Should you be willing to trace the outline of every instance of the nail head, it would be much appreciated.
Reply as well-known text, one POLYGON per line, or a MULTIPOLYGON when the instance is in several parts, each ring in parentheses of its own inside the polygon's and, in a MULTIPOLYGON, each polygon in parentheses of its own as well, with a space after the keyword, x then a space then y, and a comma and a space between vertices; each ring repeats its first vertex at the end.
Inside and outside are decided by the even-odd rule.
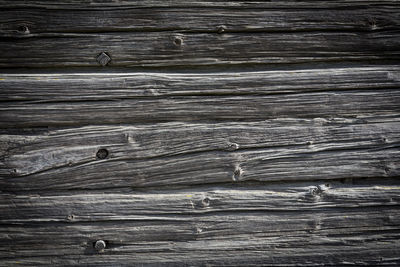
POLYGON ((109 154, 108 151, 109 150, 103 149, 99 149, 96 154, 96 157, 99 159, 103 159, 107 158, 108 154, 109 154))
POLYGON ((102 251, 106 248, 106 244, 103 240, 99 240, 95 242, 94 247, 96 250, 100 252, 101 251, 102 251))
POLYGON ((99 54, 96 59, 97 59, 97 61, 101 66, 105 66, 108 65, 108 64, 111 60, 111 58, 107 53, 103 52, 99 54))

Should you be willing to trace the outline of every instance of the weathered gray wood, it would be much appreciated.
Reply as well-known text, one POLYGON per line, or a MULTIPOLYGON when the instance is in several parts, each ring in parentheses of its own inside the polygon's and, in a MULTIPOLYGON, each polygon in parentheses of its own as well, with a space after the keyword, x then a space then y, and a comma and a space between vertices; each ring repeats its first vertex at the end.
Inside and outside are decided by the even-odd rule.
POLYGON ((117 100, 138 97, 159 97, 193 95, 237 95, 256 94, 261 95, 291 93, 302 93, 322 91, 347 90, 355 89, 362 90, 366 89, 373 90, 400 88, 400 67, 387 65, 381 66, 366 66, 337 67, 310 69, 264 71, 243 71, 191 73, 134 72, 98 73, 94 72, 88 73, 59 73, 9 74, 0 74, 0 101, 34 100, 43 102, 50 101, 117 100))
POLYGON ((399 60, 400 36, 395 32, 378 32, 367 33, 355 32, 333 32, 251 33, 229 33, 220 35, 215 33, 173 33, 169 32, 101 33, 84 34, 70 33, 49 34, 49 38, 6 38, 0 40, 0 67, 6 68, 13 67, 64 67, 101 66, 96 60, 97 56, 104 51, 112 58, 108 66, 126 67, 141 66, 175 66, 198 65, 291 63, 316 62, 348 61, 399 60))
POLYGON ((3 8, 9 8, 22 7, 37 8, 37 7, 53 9, 89 9, 111 7, 126 7, 134 8, 143 7, 209 7, 232 8, 252 8, 256 9, 261 8, 270 8, 274 9, 279 8, 297 9, 302 8, 316 9, 321 8, 328 8, 363 7, 367 8, 372 6, 384 8, 385 7, 395 7, 397 2, 396 0, 346 0, 324 1, 312 1, 308 0, 299 1, 295 0, 259 1, 247 1, 225 0, 192 0, 183 2, 180 0, 171 0, 167 1, 159 0, 148 0, 144 1, 140 0, 121 0, 117 1, 101 0, 64 0, 58 1, 36 0, 29 1, 21 0, 1 0, 0 5, 3 8))
POLYGON ((148 220, 88 223, 33 223, 22 226, 8 225, 0 228, 0 257, 12 261, 24 261, 24 257, 36 257, 51 256, 52 263, 66 263, 61 259, 55 259, 65 255, 72 256, 81 263, 93 259, 98 263, 119 260, 123 257, 131 264, 172 262, 170 263, 203 264, 209 261, 238 264, 245 262, 255 262, 267 264, 283 264, 287 263, 308 264, 325 263, 336 264, 348 262, 353 264, 370 262, 399 261, 399 223, 400 215, 398 207, 386 208, 382 207, 377 210, 370 209, 329 211, 291 212, 226 212, 193 216, 177 215, 168 217, 161 215, 148 220), (103 253, 98 253, 93 248, 93 243, 98 240, 104 240, 107 245, 103 253))
POLYGON ((211 74, 195 73, 120 73, 100 74, 92 73, 70 74, 55 73, 51 74, 4 74, 0 76, 0 99, 4 101, 0 105, 0 127, 14 127, 103 124, 148 122, 178 120, 220 120, 243 119, 259 120, 278 117, 319 117, 399 114, 399 93, 400 75, 398 66, 377 66, 372 67, 315 69, 309 70, 241 72, 215 73, 211 74))
POLYGON ((374 266, 380 265, 389 266, 398 266, 400 261, 396 253, 396 248, 390 246, 394 244, 387 244, 385 249, 380 245, 374 249, 364 248, 364 250, 355 249, 354 247, 347 247, 335 253, 325 253, 319 249, 314 250, 316 254, 306 251, 301 255, 295 253, 289 254, 288 250, 283 253, 272 253, 261 251, 250 251, 238 250, 222 253, 219 251, 214 253, 212 252, 206 254, 192 253, 185 253, 168 256, 164 253, 156 252, 154 257, 145 257, 140 253, 141 258, 127 254, 97 255, 86 255, 78 259, 76 255, 70 256, 66 255, 62 255, 55 257, 25 257, 22 259, 4 259, 0 264, 2 266, 52 266, 56 265, 69 266, 77 265, 92 266, 130 266, 134 265, 147 266, 187 266, 196 265, 219 266, 227 265, 232 266, 259 266, 263 265, 278 266, 308 266, 312 265, 317 266, 363 266, 367 265, 374 266), (205 257, 209 257, 208 261, 205 257))
POLYGON ((88 0, 34 1, 4 0, 0 2, 0 202, 0 266, 158 266, 162 265, 179 266, 239 265, 243 266, 378 265, 400 266, 400 118, 399 17, 400 9, 397 1, 352 0, 348 1, 272 1, 88 0))
POLYGON ((302 211, 329 212, 341 208, 346 215, 346 209, 362 208, 372 210, 376 207, 395 206, 400 205, 400 189, 399 182, 383 186, 379 180, 371 180, 376 185, 350 185, 333 181, 328 183, 321 181, 317 181, 310 183, 297 183, 258 185, 206 187, 186 188, 188 189, 121 193, 105 193, 101 191, 89 191, 56 193, 20 195, 4 194, 0 200, 0 210, 2 214, 0 224, 14 224, 38 222, 85 222, 132 220, 158 220, 160 216, 168 216, 196 214, 213 214, 217 212, 238 212, 242 211, 277 212, 302 211))
POLYGON ((48 126, 110 124, 172 121, 261 120, 277 118, 316 118, 378 116, 391 115, 395 117, 400 109, 400 89, 382 90, 370 91, 349 90, 341 92, 324 92, 272 95, 266 96, 253 95, 237 96, 194 96, 158 97, 127 99, 115 101, 90 101, 74 102, 66 101, 43 103, 36 101, 5 102, 0 105, 0 128, 13 127, 48 126))
POLYGON ((171 31, 194 32, 222 32, 293 31, 362 31, 389 30, 399 28, 400 21, 399 14, 400 10, 398 5, 394 3, 386 6, 355 6, 351 9, 326 7, 318 9, 295 9, 288 7, 281 9, 255 9, 187 8, 156 8, 134 9, 108 7, 86 10, 59 5, 60 8, 49 11, 48 7, 41 9, 5 9, 0 12, 0 36, 7 37, 21 37, 30 34, 51 33, 70 32, 98 32, 133 31, 171 31))
POLYGON ((201 124, 171 123, 142 126, 106 126, 74 128, 25 135, 5 134, 1 135, 2 160, 0 185, 3 190, 25 190, 146 186, 181 184, 194 184, 253 180, 270 181, 316 179, 327 179, 365 177, 391 177, 399 175, 400 151, 398 147, 400 126, 398 119, 388 118, 365 118, 361 120, 357 119, 327 120, 323 119, 303 120, 287 119, 248 123, 201 124), (109 151, 108 157, 103 160, 96 159, 96 153, 101 147, 109 151))

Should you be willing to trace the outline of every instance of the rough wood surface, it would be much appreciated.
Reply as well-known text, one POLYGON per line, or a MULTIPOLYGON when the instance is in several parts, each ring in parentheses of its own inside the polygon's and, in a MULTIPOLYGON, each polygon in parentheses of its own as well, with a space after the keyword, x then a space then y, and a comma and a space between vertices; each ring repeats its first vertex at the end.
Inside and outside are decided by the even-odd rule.
POLYGON ((4 153, 0 184, 3 190, 24 190, 153 186, 180 184, 193 184, 255 180, 265 181, 345 178, 350 177, 391 177, 399 175, 400 151, 398 147, 400 126, 397 119, 387 118, 387 123, 381 118, 328 120, 322 119, 304 120, 286 119, 252 123, 200 124, 171 123, 132 127, 122 127, 93 126, 55 131, 41 132, 37 135, 13 135, 5 134, 1 136, 4 153), (108 149, 109 157, 100 160, 96 158, 96 152, 102 148, 108 149))
POLYGON ((150 190, 122 192, 114 191, 106 194, 102 191, 79 191, 47 192, 24 194, 4 194, 0 202, 0 208, 3 213, 0 224, 13 224, 43 222, 91 222, 133 220, 147 220, 171 217, 181 215, 197 215, 202 214, 211 216, 218 212, 224 213, 245 212, 307 212, 311 211, 320 212, 342 209, 346 215, 346 209, 364 208, 369 212, 374 210, 378 207, 387 207, 396 208, 400 203, 400 190, 399 181, 395 179, 389 180, 390 184, 382 184, 383 180, 371 180, 360 185, 347 184, 335 181, 328 182, 319 180, 307 183, 300 182, 247 185, 202 186, 179 189, 158 190, 154 189, 150 190), (372 186, 366 183, 376 184, 372 186))
POLYGON ((171 121, 260 120, 275 118, 356 117, 372 115, 396 116, 400 109, 399 68, 393 66, 381 67, 316 70, 292 71, 274 71, 204 74, 161 74, 157 73, 92 75, 88 74, 55 74, 48 76, 41 74, 24 75, 4 74, 0 81, 1 97, 3 101, 0 106, 0 127, 17 127, 110 124, 171 121))
POLYGON ((239 212, 196 216, 176 216, 172 218, 159 217, 149 221, 145 220, 112 222, 59 224, 51 223, 44 223, 22 226, 7 226, 0 229, 0 233, 5 236, 0 242, 8 246, 2 246, 2 255, 6 251, 9 256, 2 259, 13 263, 25 261, 25 257, 34 256, 43 262, 52 258, 50 264, 67 262, 63 258, 73 257, 76 263, 84 263, 93 259, 95 263, 104 265, 109 261, 117 261, 125 258, 124 262, 132 264, 169 262, 182 265, 204 264, 208 261, 238 265, 242 262, 273 264, 295 263, 304 265, 321 263, 320 257, 327 256, 322 261, 332 264, 348 263, 349 264, 399 261, 399 253, 397 249, 399 242, 399 208, 381 208, 374 211, 361 210, 357 211, 348 210, 344 215, 343 210, 328 212, 291 213, 239 212), (105 240, 108 244, 103 253, 94 252, 93 243, 97 240, 105 240), (9 238, 14 239, 13 243, 9 244, 9 238))
POLYGON ((0 74, 0 101, 34 101, 42 103, 49 102, 67 102, 89 100, 118 100, 139 97, 197 96, 244 95, 270 95, 274 94, 320 92, 325 91, 365 90, 375 91, 385 89, 400 89, 400 67, 395 65, 361 66, 357 65, 349 67, 330 67, 306 69, 280 70, 236 71, 214 72, 134 72, 127 71, 110 73, 104 72, 85 72, 71 73, 55 72, 15 74, 11 73, 0 74))
POLYGON ((400 89, 392 90, 363 91, 353 90, 339 93, 335 92, 262 96, 196 96, 161 98, 157 97, 149 98, 127 99, 116 101, 61 102, 51 103, 32 102, 4 103, 0 106, 0 128, 11 127, 54 126, 81 125, 114 124, 174 121, 216 121, 239 120, 263 120, 277 118, 321 118, 344 117, 350 118, 368 116, 395 116, 400 108, 400 89))
POLYGON ((391 30, 399 28, 400 19, 396 14, 400 8, 395 4, 384 6, 359 6, 349 9, 328 6, 317 9, 295 9, 288 7, 281 9, 241 9, 213 8, 206 7, 200 8, 147 8, 135 9, 108 7, 100 9, 72 9, 68 6, 63 6, 57 1, 59 5, 49 12, 48 7, 39 9, 3 9, 0 13, 0 36, 7 37, 20 37, 32 35, 37 36, 41 34, 58 33, 137 31, 169 31, 192 32, 212 32, 225 33, 229 32, 292 31, 364 31, 391 30))
POLYGON ((3 262, 10 264, 18 262, 22 264, 42 263, 48 265, 51 258, 51 264, 81 263, 104 264, 116 263, 124 259, 126 264, 156 264, 161 262, 180 265, 213 263, 218 264, 226 263, 235 264, 247 262, 254 264, 316 264, 321 262, 318 255, 328 255, 324 262, 331 264, 391 263, 398 262, 400 255, 396 248, 399 244, 399 183, 394 179, 395 185, 351 186, 338 183, 322 184, 320 180, 312 184, 303 183, 263 186, 231 187, 209 187, 141 193, 107 194, 100 192, 88 192, 45 195, 8 195, 0 201, 0 206, 6 213, 1 220, 0 239, 2 246, 0 253, 3 262), (103 253, 93 250, 93 243, 97 240, 104 240, 107 245, 103 253), (200 250, 202 256, 196 256, 200 250))
POLYGON ((207 1, 153 0, 74 0, 46 1, 0 0, 0 266, 317 266, 400 265, 400 66, 400 7, 397 1, 348 0, 322 1, 259 1, 211 0, 207 1))
POLYGON ((199 65, 292 63, 345 61, 400 60, 399 50, 400 44, 400 37, 397 33, 385 32, 324 32, 256 33, 229 33, 225 34, 207 33, 136 32, 132 33, 123 32, 121 33, 92 33, 88 34, 64 33, 49 36, 49 38, 12 38, 0 39, 0 67, 6 68, 15 67, 58 67, 101 66, 96 59, 100 53, 105 52, 112 58, 108 66, 124 67, 137 66, 174 66, 199 65))
POLYGON ((1 0, 0 5, 3 8, 13 8, 18 7, 58 9, 87 9, 112 7, 114 8, 118 7, 131 8, 145 7, 149 8, 158 7, 202 7, 238 8, 252 8, 257 9, 261 8, 284 9, 294 9, 305 8, 309 9, 328 8, 350 8, 362 7, 366 8, 373 7, 381 8, 390 7, 396 7, 397 0, 356 0, 314 1, 306 0, 300 1, 296 0, 258 1, 222 0, 192 0, 183 2, 180 0, 148 0, 144 1, 140 0, 121 0, 117 1, 109 0, 62 0, 58 1, 36 0, 29 1, 21 0, 1 0))

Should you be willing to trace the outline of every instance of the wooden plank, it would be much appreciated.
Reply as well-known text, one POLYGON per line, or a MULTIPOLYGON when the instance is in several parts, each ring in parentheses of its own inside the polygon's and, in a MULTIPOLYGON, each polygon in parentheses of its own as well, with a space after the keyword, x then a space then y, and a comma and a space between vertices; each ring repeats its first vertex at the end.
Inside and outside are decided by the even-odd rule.
POLYGON ((30 34, 37 36, 42 33, 103 32, 128 31, 170 31, 193 32, 240 32, 277 31, 363 31, 390 30, 399 28, 400 20, 398 15, 400 10, 397 4, 382 6, 355 6, 351 9, 324 7, 317 9, 270 9, 251 9, 203 8, 149 8, 135 9, 108 7, 100 9, 73 9, 59 5, 60 9, 54 9, 49 12, 48 6, 44 8, 14 9, 4 9, 0 11, 0 36, 17 37, 26 36, 30 34))
POLYGON ((357 65, 350 67, 335 67, 312 69, 280 70, 268 71, 241 71, 193 73, 133 72, 126 72, 106 73, 102 72, 66 73, 55 72, 20 74, 12 74, 4 73, 0 75, 0 101, 16 101, 21 100, 28 101, 33 100, 43 102, 97 100, 114 100, 141 97, 195 96, 246 95, 252 94, 262 95, 292 93, 301 93, 327 91, 339 91, 355 89, 360 90, 375 90, 400 88, 400 67, 396 65, 361 66, 357 65))
POLYGON ((127 123, 150 122, 178 120, 218 120, 245 119, 260 120, 279 117, 318 117, 376 115, 396 114, 399 109, 399 66, 376 66, 374 67, 340 68, 283 71, 223 72, 210 74, 202 73, 92 73, 68 74, 57 73, 49 74, 3 74, 0 78, 0 100, 5 101, 0 104, 0 127, 14 127, 76 125, 127 123))
MULTIPOLYGON (((146 66, 150 67, 201 65, 248 64, 263 64, 350 61, 366 61, 370 62, 382 60, 399 60, 400 36, 395 32, 381 32, 323 32, 243 33, 228 33, 224 34, 208 33, 185 33, 157 32, 87 33, 83 34, 71 33, 63 33, 51 34, 45 38, 4 38, 0 40, 0 68, 20 67, 99 67, 103 65, 118 67, 133 67, 146 66), (110 58, 106 61, 99 61, 98 56, 104 52, 110 58)), ((26 37, 35 37, 34 33, 26 37)))
POLYGON ((340 209, 346 214, 346 209, 353 210, 357 208, 374 210, 378 207, 397 207, 400 203, 400 187, 395 179, 391 184, 384 184, 379 180, 370 180, 368 185, 350 185, 334 181, 327 183, 323 181, 316 181, 309 183, 296 183, 262 184, 238 186, 208 186, 192 188, 157 191, 155 190, 120 193, 116 191, 112 193, 106 193, 102 191, 69 191, 61 193, 32 194, 24 195, 2 194, 0 201, 0 210, 3 215, 0 219, 0 224, 13 224, 43 222, 81 222, 155 220, 172 216, 185 215, 214 214, 218 212, 275 212, 306 211, 325 212, 340 209))
POLYGON ((201 265, 210 261, 216 264, 227 263, 242 265, 244 262, 270 264, 301 264, 305 265, 327 263, 335 265, 346 263, 351 264, 399 261, 399 223, 400 215, 398 207, 386 208, 382 207, 378 210, 370 209, 348 210, 325 211, 295 212, 227 212, 194 216, 175 215, 170 217, 160 216, 151 220, 121 221, 117 222, 63 223, 32 223, 21 226, 8 224, 0 229, 0 257, 9 262, 24 262, 26 257, 35 257, 42 260, 49 260, 53 264, 66 264, 63 258, 75 259, 75 263, 85 263, 93 259, 96 264, 124 259, 127 264, 144 264, 177 263, 193 265, 201 265), (98 240, 105 240, 106 248, 100 253, 94 250, 93 243, 98 240))
POLYGON ((211 259, 200 258, 198 253, 194 255, 186 253, 182 255, 177 254, 170 257, 165 257, 165 254, 159 253, 154 257, 149 257, 140 259, 132 254, 94 255, 86 255, 78 260, 75 256, 62 255, 55 257, 25 257, 22 259, 6 259, 1 261, 6 266, 12 266, 18 264, 18 266, 48 266, 61 265, 70 266, 74 265, 97 266, 130 266, 138 264, 142 266, 156 266, 160 265, 171 266, 198 265, 208 265, 213 266, 218 265, 241 266, 259 266, 265 264, 276 266, 309 266, 313 263, 315 266, 324 265, 346 266, 357 265, 378 265, 397 266, 399 263, 395 248, 389 248, 388 245, 386 250, 379 247, 367 251, 353 250, 354 248, 349 248, 341 254, 340 252, 328 254, 318 251, 318 260, 310 254, 300 256, 296 255, 292 256, 287 253, 278 255, 267 253, 271 256, 262 255, 263 251, 246 251, 240 250, 219 255, 211 252, 205 256, 211 259))
POLYGON ((263 120, 277 118, 314 118, 318 117, 325 118, 340 117, 385 116, 389 115, 396 116, 400 108, 400 90, 396 89, 369 91, 350 90, 341 92, 325 92, 290 94, 262 96, 256 95, 234 96, 196 96, 158 97, 127 99, 112 101, 52 102, 44 103, 33 101, 3 102, 0 107, 0 128, 12 127, 90 125, 103 124, 124 124, 146 122, 183 121, 216 121, 239 120, 263 120))
POLYGON ((63 0, 55 2, 53 1, 50 2, 45 0, 33 0, 28 2, 23 0, 2 0, 0 6, 3 8, 28 7, 33 8, 43 7, 51 9, 90 9, 110 7, 123 7, 127 8, 150 7, 205 7, 236 8, 270 8, 274 9, 281 8, 294 9, 305 8, 310 9, 329 8, 364 7, 376 6, 380 7, 391 6, 396 6, 397 0, 346 0, 324 1, 309 1, 305 0, 301 1, 294 0, 284 1, 286 0, 268 1, 248 1, 226 0, 191 0, 183 2, 179 0, 171 0, 167 1, 159 0, 145 0, 147 1, 135 0, 105 1, 103 0, 84 0, 80 1, 74 0, 63 0))
POLYGON ((7 191, 58 189, 158 186, 223 182, 234 182, 250 180, 269 181, 331 179, 366 177, 392 177, 399 175, 400 152, 398 148, 400 124, 397 118, 377 118, 324 120, 319 118, 310 120, 294 119, 269 120, 264 122, 204 124, 176 123, 157 124, 145 126, 108 126, 73 128, 46 132, 42 131, 36 135, 3 131, 1 146, 3 150, 0 183, 2 189, 7 191), (109 155, 104 159, 95 158, 99 149, 107 149, 109 155))

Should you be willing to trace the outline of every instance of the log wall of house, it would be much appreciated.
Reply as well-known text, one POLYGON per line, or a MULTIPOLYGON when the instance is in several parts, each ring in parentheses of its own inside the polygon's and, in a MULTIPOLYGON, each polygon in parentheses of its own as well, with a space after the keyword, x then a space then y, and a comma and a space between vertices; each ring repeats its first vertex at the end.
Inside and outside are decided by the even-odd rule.
POLYGON ((71 0, 47 1, 0 0, 0 266, 260 266, 376 265, 399 266, 400 260, 400 2, 363 0, 308 1, 162 0, 71 0))

